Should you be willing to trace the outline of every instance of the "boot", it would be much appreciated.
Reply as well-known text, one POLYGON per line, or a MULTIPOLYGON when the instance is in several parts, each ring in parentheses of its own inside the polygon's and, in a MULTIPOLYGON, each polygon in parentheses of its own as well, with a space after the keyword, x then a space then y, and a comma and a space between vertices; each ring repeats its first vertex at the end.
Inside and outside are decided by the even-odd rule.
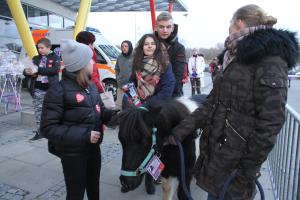
POLYGON ((145 178, 145 182, 146 192, 151 195, 154 194, 155 194, 155 189, 154 180, 150 174, 146 173, 145 178))
POLYGON ((33 141, 38 140, 42 138, 41 134, 37 131, 33 131, 35 132, 35 135, 30 139, 28 140, 33 141))

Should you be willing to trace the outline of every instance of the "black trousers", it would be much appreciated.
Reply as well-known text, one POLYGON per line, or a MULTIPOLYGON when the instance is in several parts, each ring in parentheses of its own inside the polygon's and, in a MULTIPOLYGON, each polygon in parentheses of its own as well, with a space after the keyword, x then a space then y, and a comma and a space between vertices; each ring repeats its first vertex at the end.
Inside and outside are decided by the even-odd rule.
POLYGON ((190 78, 192 90, 192 95, 195 95, 195 91, 197 91, 197 94, 201 94, 200 88, 201 86, 200 78, 190 78))
POLYGON ((100 200, 99 184, 101 164, 101 156, 100 147, 96 147, 91 150, 87 156, 65 156, 61 157, 61 162, 62 164, 65 181, 67 191, 67 195, 66 200, 83 200, 84 196, 85 190, 87 191, 87 196, 89 200, 100 200))

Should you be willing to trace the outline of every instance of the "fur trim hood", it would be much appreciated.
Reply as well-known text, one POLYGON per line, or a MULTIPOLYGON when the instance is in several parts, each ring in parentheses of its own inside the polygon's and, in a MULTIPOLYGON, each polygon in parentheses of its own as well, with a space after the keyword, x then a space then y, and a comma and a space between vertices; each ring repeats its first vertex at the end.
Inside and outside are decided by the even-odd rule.
POLYGON ((236 58, 238 62, 246 64, 252 64, 258 62, 264 58, 270 56, 279 56, 287 62, 289 69, 295 66, 298 60, 299 56, 299 45, 296 37, 296 33, 291 32, 286 30, 266 29, 267 30, 258 30, 241 40, 237 45, 237 49, 236 58))

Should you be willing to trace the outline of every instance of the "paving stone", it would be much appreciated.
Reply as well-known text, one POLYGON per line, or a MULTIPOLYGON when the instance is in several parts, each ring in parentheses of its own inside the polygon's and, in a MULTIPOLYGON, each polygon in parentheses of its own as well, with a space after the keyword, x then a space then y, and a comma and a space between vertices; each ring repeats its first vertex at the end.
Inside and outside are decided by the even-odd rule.
POLYGON ((19 188, 13 187, 3 183, 1 183, 0 186, 0 200, 23 200, 25 196, 29 194, 30 193, 26 191, 19 188))

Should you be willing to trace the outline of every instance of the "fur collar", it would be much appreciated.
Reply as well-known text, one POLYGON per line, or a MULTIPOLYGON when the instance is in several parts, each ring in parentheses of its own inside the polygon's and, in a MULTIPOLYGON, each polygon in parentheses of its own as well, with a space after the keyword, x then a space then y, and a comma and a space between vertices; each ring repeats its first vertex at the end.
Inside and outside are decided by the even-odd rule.
POLYGON ((246 64, 252 64, 258 62, 264 58, 268 56, 279 56, 288 63, 288 68, 294 67, 297 62, 299 55, 299 45, 295 35, 296 34, 285 30, 268 29, 266 30, 258 30, 246 37, 237 44, 237 49, 236 58, 238 62, 246 64))

